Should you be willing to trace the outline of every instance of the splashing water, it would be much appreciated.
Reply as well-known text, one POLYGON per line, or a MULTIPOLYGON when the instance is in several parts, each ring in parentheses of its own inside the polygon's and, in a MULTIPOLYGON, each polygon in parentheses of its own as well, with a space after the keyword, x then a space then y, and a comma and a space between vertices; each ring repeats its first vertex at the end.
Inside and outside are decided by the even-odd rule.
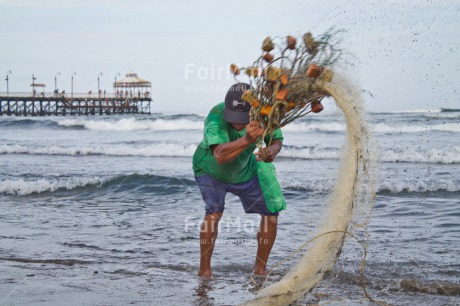
POLYGON ((296 301, 312 290, 334 266, 340 255, 347 231, 353 226, 350 222, 355 221, 354 225, 358 227, 366 223, 371 214, 376 184, 378 164, 376 145, 371 139, 363 106, 362 98, 357 89, 346 79, 336 74, 332 82, 324 82, 318 84, 333 97, 337 105, 344 112, 347 128, 347 137, 341 153, 338 177, 334 188, 327 200, 328 210, 322 228, 316 236, 310 248, 296 265, 279 281, 259 291, 255 298, 244 305, 288 305, 296 301))

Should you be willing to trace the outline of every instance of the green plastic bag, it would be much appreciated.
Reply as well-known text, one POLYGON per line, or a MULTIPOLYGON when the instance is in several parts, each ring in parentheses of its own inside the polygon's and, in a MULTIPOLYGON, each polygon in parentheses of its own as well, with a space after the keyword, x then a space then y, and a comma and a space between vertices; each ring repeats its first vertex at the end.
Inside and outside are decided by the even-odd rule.
POLYGON ((267 163, 259 161, 257 167, 257 172, 259 180, 260 185, 268 208, 272 213, 275 213, 286 209, 286 203, 282 192, 281 187, 277 179, 274 165, 271 163, 267 163))

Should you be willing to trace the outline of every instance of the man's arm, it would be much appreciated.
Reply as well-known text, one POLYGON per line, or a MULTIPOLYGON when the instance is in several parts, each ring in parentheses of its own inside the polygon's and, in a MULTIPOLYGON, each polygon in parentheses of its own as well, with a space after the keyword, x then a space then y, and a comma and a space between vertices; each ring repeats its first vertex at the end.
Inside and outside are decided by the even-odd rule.
POLYGON ((273 140, 271 145, 268 147, 263 148, 260 152, 256 152, 255 154, 257 155, 257 161, 262 160, 265 162, 272 162, 280 151, 282 147, 282 141, 281 141, 277 139, 273 140))
POLYGON ((260 126, 259 122, 254 121, 250 123, 246 126, 246 134, 242 137, 234 141, 217 145, 211 146, 214 156, 219 164, 223 164, 228 163, 232 161, 237 157, 246 149, 251 145, 257 142, 258 138, 263 135, 263 130, 260 126))

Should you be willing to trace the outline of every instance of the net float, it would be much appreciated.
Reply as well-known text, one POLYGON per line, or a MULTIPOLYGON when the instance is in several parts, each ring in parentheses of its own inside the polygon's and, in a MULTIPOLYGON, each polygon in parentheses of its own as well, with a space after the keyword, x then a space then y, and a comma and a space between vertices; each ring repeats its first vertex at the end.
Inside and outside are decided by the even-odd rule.
POLYGON ((303 40, 308 52, 312 53, 316 48, 316 43, 313 38, 312 34, 309 32, 308 32, 303 36, 303 40))
POLYGON ((259 112, 263 117, 264 115, 264 117, 269 115, 272 109, 272 106, 268 105, 266 105, 262 107, 259 112))
POLYGON ((295 102, 289 102, 287 103, 286 112, 288 112, 294 109, 296 106, 295 102))
POLYGON ((286 88, 282 88, 280 89, 279 89, 276 95, 276 99, 278 100, 285 101, 287 99, 288 91, 286 88))
POLYGON ((263 59, 268 62, 272 62, 274 58, 273 55, 267 52, 267 54, 266 52, 263 56, 263 59))
POLYGON ((288 84, 289 83, 289 79, 286 73, 283 73, 280 77, 279 79, 282 85, 284 86, 288 84))
POLYGON ((273 50, 274 48, 274 46, 270 37, 266 37, 263 42, 262 45, 262 50, 266 52, 269 52, 273 50))
POLYGON ((313 101, 311 104, 311 110, 313 113, 317 113, 321 112, 324 108, 320 101, 313 101))
POLYGON ((296 47, 296 40, 297 42, 296 38, 295 38, 291 36, 287 36, 287 48, 291 50, 294 50, 296 47))
POLYGON ((240 74, 240 70, 236 64, 231 64, 230 67, 230 69, 235 76, 240 74))
POLYGON ((308 69, 306 73, 307 76, 311 78, 317 78, 320 74, 320 67, 314 64, 311 64, 308 69))
POLYGON ((272 82, 276 81, 281 75, 281 69, 280 69, 276 67, 270 66, 265 69, 263 75, 266 80, 272 82))
POLYGON ((251 103, 254 98, 251 90, 247 90, 243 93, 242 98, 242 100, 247 101, 245 102, 251 103))
POLYGON ((257 77, 259 73, 259 71, 258 67, 248 67, 247 69, 246 67, 245 73, 250 77, 257 77))

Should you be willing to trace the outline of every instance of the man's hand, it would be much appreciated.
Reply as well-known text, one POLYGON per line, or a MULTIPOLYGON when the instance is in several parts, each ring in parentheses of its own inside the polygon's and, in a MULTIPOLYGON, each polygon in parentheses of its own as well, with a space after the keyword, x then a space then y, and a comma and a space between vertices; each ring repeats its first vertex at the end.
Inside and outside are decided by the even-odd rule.
POLYGON ((251 144, 256 143, 260 136, 261 137, 262 136, 264 131, 263 130, 258 121, 251 121, 246 127, 246 132, 245 137, 247 141, 251 144))
POLYGON ((268 147, 263 148, 261 151, 255 153, 257 161, 272 162, 281 149, 283 143, 279 140, 273 140, 272 145, 268 147))
POLYGON ((275 155, 271 148, 270 150, 271 147, 265 147, 260 151, 255 153, 256 156, 256 160, 259 161, 261 160, 265 162, 271 162, 274 160, 275 156, 275 155))
MULTIPOLYGON (((245 135, 241 137, 234 141, 211 146, 214 156, 218 164, 223 164, 231 162, 239 155, 250 146, 256 142, 263 134, 263 130, 261 127, 259 122, 250 122, 246 127, 246 131, 245 135)), ((244 130, 244 124, 243 124, 236 130, 244 130)))

